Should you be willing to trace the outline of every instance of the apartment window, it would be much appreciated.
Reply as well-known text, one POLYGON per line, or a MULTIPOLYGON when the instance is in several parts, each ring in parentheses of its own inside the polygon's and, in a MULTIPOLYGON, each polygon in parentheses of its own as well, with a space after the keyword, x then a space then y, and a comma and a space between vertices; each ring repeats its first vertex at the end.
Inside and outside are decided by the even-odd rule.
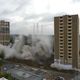
POLYGON ((68 46, 68 48, 73 48, 70 46, 68 46))
POLYGON ((69 53, 67 54, 71 55, 73 54, 69 53))
POLYGON ((60 40, 60 42, 63 42, 63 40, 60 40))
POLYGON ((63 33, 60 33, 60 35, 63 35, 63 33))
POLYGON ((72 33, 72 30, 70 29, 68 29, 68 33, 72 33))
POLYGON ((72 52, 70 51, 73 51, 69 49, 68 51, 72 52))
POLYGON ((71 25, 71 23, 67 23, 70 25, 71 25))
POLYGON ((61 22, 63 22, 62 18, 60 21, 61 22))
POLYGON ((68 36, 68 38, 71 38, 71 36, 68 36))
POLYGON ((59 56, 62 57, 64 56, 59 56))
POLYGON ((60 30, 60 32, 63 32, 63 30, 60 30))
POLYGON ((63 23, 60 23, 60 25, 63 25, 63 23))
POLYGON ((61 55, 64 53, 60 52, 61 55))
POLYGON ((71 29, 68 29, 68 31, 71 31, 71 29))
POLYGON ((68 28, 71 28, 71 26, 68 26, 68 28))
POLYGON ((63 38, 63 36, 60 36, 60 38, 63 38))
POLYGON ((73 58, 70 56, 68 56, 68 58, 73 58))
POLYGON ((63 17, 60 17, 60 19, 63 19, 63 17))
POLYGON ((6 32, 9 32, 9 28, 6 28, 6 32))
POLYGON ((63 28, 61 25, 60 28, 63 28))
POLYGON ((63 46, 60 46, 60 48, 63 48, 63 46))
POLYGON ((69 15, 68 18, 72 18, 73 17, 69 15))
POLYGON ((68 45, 71 45, 73 43, 68 43, 68 45))
POLYGON ((68 33, 68 35, 71 35, 71 33, 68 33))
POLYGON ((70 42, 73 40, 68 40, 70 42))
POLYGON ((62 45, 64 44, 60 42, 60 45, 62 45))
POLYGON ((68 21, 73 21, 70 19, 68 19, 68 21))

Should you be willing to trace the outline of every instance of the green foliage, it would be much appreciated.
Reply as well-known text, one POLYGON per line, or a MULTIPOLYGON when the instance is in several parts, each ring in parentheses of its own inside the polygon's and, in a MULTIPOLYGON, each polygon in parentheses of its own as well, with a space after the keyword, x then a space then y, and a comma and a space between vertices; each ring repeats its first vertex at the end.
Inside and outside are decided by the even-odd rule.
POLYGON ((4 59, 4 53, 3 49, 0 53, 0 58, 3 59, 4 59))
POLYGON ((3 61, 1 59, 0 62, 0 68, 3 64, 3 61))
POLYGON ((14 80, 12 76, 10 75, 12 74, 8 74, 6 73, 0 72, 0 78, 4 77, 9 80, 14 80))
POLYGON ((10 43, 14 44, 12 43, 14 43, 14 39, 11 35, 10 38, 10 43))

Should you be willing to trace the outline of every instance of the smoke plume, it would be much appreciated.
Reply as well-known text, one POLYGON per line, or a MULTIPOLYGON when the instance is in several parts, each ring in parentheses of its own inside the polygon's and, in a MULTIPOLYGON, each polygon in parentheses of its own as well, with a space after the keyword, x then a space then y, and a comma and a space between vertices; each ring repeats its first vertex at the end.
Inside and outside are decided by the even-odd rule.
POLYGON ((36 60, 40 62, 40 61, 44 61, 45 60, 51 56, 52 53, 53 55, 53 46, 52 48, 53 44, 53 38, 50 36, 39 36, 35 35, 33 36, 29 36, 31 37, 27 39, 31 39, 28 41, 31 41, 31 45, 27 45, 29 44, 25 45, 25 41, 24 36, 20 36, 17 38, 16 38, 14 43, 12 47, 8 46, 6 46, 0 45, 0 54, 2 50, 3 51, 5 55, 5 59, 13 57, 17 57, 15 58, 30 60, 28 59, 32 60, 36 60))

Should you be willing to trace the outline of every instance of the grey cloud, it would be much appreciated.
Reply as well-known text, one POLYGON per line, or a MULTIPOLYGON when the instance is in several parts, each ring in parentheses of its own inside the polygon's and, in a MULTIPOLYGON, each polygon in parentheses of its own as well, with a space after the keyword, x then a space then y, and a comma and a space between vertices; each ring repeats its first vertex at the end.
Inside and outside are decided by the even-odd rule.
POLYGON ((22 22, 12 23, 11 26, 10 31, 11 29, 11 34, 25 34, 25 35, 33 32, 31 30, 33 29, 29 28, 33 26, 33 24, 28 24, 27 22, 23 21, 22 22))
POLYGON ((26 5, 26 8, 28 4, 29 5, 31 0, 8 0, 6 3, 6 0, 0 0, 0 15, 6 17, 4 16, 16 14, 17 12, 17 15, 19 11, 19 13, 22 12, 22 11, 26 5))
MULTIPOLYGON (((31 0, 20 0, 16 3, 20 5, 16 8, 15 12, 16 11, 21 10, 28 6, 29 4, 30 6, 31 0)), ((15 2, 16 2, 16 1, 15 0, 15 2)))
POLYGON ((11 34, 25 34, 25 35, 29 34, 33 34, 35 32, 36 34, 38 30, 39 32, 39 34, 52 34, 53 32, 51 27, 53 27, 53 23, 49 23, 45 21, 43 24, 43 22, 39 22, 38 26, 40 27, 37 27, 37 24, 33 23, 28 23, 25 21, 21 21, 23 22, 12 23, 11 25, 11 29, 10 27, 11 31, 11 34), (43 25, 43 29, 42 27, 43 25), (49 26, 49 30, 48 28, 49 26))
POLYGON ((47 15, 49 16, 45 16, 41 21, 42 22, 53 22, 54 18, 54 15, 47 15))
POLYGON ((43 18, 39 21, 42 22, 52 22, 54 17, 54 15, 53 14, 49 14, 45 13, 46 14, 37 15, 33 14, 26 17, 25 15, 24 20, 26 21, 30 19, 36 19, 43 18))
POLYGON ((26 16, 26 14, 24 18, 25 20, 28 19, 35 19, 37 16, 37 18, 41 16, 42 15, 38 15, 33 14, 26 16))
MULTIPOLYGON (((34 32, 32 30, 33 30, 34 25, 33 25, 34 24, 34 22, 33 23, 27 23, 27 22, 29 19, 34 19, 35 20, 37 18, 37 19, 39 18, 42 17, 42 19, 39 21, 39 23, 43 23, 45 25, 45 23, 50 23, 50 22, 54 22, 54 16, 61 16, 61 15, 66 15, 67 14, 62 12, 62 13, 58 13, 58 14, 48 14, 46 13, 47 14, 35 15, 35 14, 32 14, 32 15, 27 15, 27 16, 26 15, 24 16, 24 20, 22 22, 14 23, 11 25, 11 29, 12 31, 11 31, 13 33, 15 32, 15 33, 23 33, 24 32, 26 34, 34 32), (16 27, 14 28, 14 27, 16 27), (30 28, 32 28, 30 29, 30 28), (31 24, 31 25, 30 24, 31 24), (33 26, 33 27, 32 27, 33 26)), ((47 27, 46 28, 49 26, 50 27, 54 25, 52 23, 50 25, 46 24, 47 27)), ((48 28, 47 30, 49 30, 48 28)), ((54 32, 52 31, 52 33, 54 32)), ((35 21, 36 22, 36 21, 35 21)), ((48 31, 49 32, 49 31, 48 31)))
POLYGON ((3 18, 8 18, 9 20, 9 17, 18 16, 16 15, 23 17, 25 22, 26 21, 29 19, 36 19, 42 17, 43 17, 43 20, 41 21, 52 21, 53 20, 52 17, 47 14, 35 15, 37 14, 26 14, 25 11, 28 5, 31 5, 31 1, 33 0, 8 0, 8 2, 6 2, 6 0, 1 1, 3 0, 1 0, 0 3, 0 16, 3 18))

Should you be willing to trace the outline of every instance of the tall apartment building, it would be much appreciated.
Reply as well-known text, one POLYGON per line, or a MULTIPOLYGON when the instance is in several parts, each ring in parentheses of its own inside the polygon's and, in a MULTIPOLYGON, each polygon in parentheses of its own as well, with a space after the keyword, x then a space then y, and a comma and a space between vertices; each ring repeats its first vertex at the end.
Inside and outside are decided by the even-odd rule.
POLYGON ((9 44, 10 40, 10 23, 6 21, 2 20, 0 22, 0 44, 7 45, 9 44))
POLYGON ((78 68, 79 66, 79 62, 78 58, 79 54, 78 39, 79 31, 79 20, 78 15, 66 15, 62 16, 54 17, 54 28, 55 40, 54 45, 55 43, 54 47, 55 45, 55 54, 54 59, 55 57, 56 61, 60 62, 62 64, 71 64, 73 68, 78 68))

